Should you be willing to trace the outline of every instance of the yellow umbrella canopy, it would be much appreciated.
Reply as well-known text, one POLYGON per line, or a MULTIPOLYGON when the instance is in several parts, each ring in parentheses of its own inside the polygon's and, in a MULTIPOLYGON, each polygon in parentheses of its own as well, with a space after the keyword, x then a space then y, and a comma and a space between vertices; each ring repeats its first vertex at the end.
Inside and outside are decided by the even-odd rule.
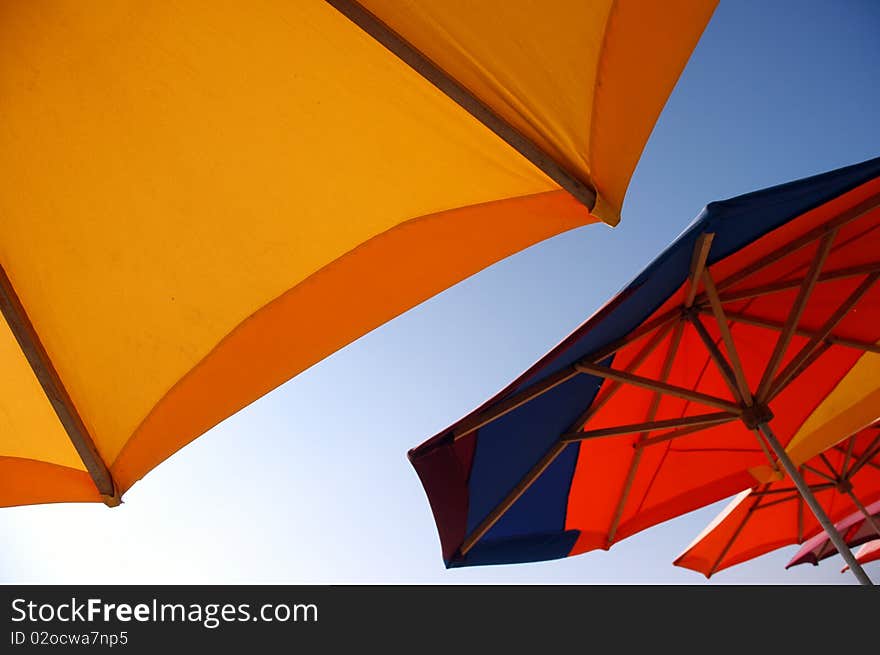
POLYGON ((149 470, 224 418, 368 331, 495 261, 558 233, 599 220, 615 225, 630 177, 658 114, 714 9, 715 0, 466 2, 460 0, 196 2, 3 2, 0 12, 0 309, 0 505, 102 500, 111 506, 149 470))

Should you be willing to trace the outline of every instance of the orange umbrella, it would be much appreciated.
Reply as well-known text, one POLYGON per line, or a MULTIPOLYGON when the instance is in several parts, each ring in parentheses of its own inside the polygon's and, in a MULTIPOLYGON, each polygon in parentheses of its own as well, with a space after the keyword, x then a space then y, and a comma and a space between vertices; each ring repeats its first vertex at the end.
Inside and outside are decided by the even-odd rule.
POLYGON ((67 501, 119 502, 123 493, 160 462, 228 416, 370 330, 492 263, 551 236, 594 222, 617 223, 627 185, 652 127, 716 4, 715 0, 621 0, 524 2, 424 0, 265 0, 258 2, 115 1, 0 2, 0 311, 0 506, 67 501))
MULTIPOLYGON (((803 499, 789 478, 763 483, 740 494, 675 561, 675 565, 701 572, 708 577, 719 571, 788 545, 800 544, 818 534, 824 534, 822 526, 805 507, 803 499)), ((880 424, 865 429, 801 465, 800 469, 804 479, 830 519, 837 522, 851 514, 855 508, 865 516, 870 516, 864 507, 880 499, 880 424)))

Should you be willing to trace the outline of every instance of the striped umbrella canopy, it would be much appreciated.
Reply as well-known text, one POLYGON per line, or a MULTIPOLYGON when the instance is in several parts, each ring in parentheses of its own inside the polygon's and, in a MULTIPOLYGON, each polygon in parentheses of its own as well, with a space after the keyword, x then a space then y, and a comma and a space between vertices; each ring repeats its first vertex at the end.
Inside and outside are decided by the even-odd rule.
MULTIPOLYGON (((865 511, 858 511, 854 512, 835 524, 835 528, 842 536, 850 547, 854 547, 867 544, 878 538, 877 526, 880 525, 880 500, 866 505, 865 511), (872 520, 865 520, 868 515, 872 520)), ((837 551, 826 533, 821 532, 803 543, 802 547, 792 558, 785 568, 808 563, 815 566, 821 561, 835 555, 837 551)))
POLYGON ((875 419, 880 376, 861 376, 865 361, 880 354, 880 158, 708 205, 686 231, 622 291, 508 387, 473 412, 414 449, 409 455, 431 503, 447 567, 554 559, 603 548, 651 526, 728 497, 778 475, 777 458, 824 526, 832 527, 784 450, 803 426, 814 426, 801 438, 812 446, 848 436, 827 428, 837 422, 863 426, 875 419))
POLYGON ((618 1, 278 0, 199 2, 54 0, 47 2, 3 2, 0 11, 0 140, 0 449, 0 506, 67 501, 119 502, 123 493, 160 462, 226 417, 368 331, 490 264, 555 234, 598 221, 617 224, 627 185, 655 121, 714 9, 716 0, 618 1))
MULTIPOLYGON (((838 552, 823 528, 805 506, 803 499, 789 478, 782 479, 761 484, 735 498, 675 561, 675 565, 703 573, 707 578, 719 571, 789 545, 800 544, 815 536, 820 537, 829 555, 838 552)), ((835 522, 844 519, 855 510, 874 538, 880 538, 880 526, 865 506, 880 503, 880 423, 867 428, 802 464, 801 473, 828 517, 835 522)), ((854 525, 838 523, 835 527, 849 547, 857 545, 852 538, 854 525)))

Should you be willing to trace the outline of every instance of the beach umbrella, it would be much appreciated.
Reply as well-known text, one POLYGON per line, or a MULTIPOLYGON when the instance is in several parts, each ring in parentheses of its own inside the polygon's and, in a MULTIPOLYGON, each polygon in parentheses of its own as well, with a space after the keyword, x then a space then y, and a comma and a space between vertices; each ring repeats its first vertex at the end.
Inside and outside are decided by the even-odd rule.
POLYGON ((841 424, 864 426, 876 419, 880 377, 866 374, 880 349, 880 158, 709 205, 680 237, 608 303, 498 395, 408 453, 431 503, 447 567, 559 558, 611 546, 616 541, 779 476, 777 458, 824 529, 834 529, 784 449, 803 426, 811 426, 797 439, 798 454, 852 434, 838 429, 841 424))
POLYGON ((175 451, 260 396, 386 321, 503 257, 561 232, 597 221, 616 224, 629 179, 659 113, 714 9, 715 0, 506 2, 261 0, 257 2, 5 2, 0 13, 0 94, 3 110, 0 156, 0 432, 0 506, 75 500, 115 503, 133 483, 175 451))
MULTIPOLYGON (((855 554, 855 557, 859 564, 864 564, 880 560, 880 538, 864 544, 855 554)), ((846 572, 849 568, 848 566, 843 568, 841 572, 846 572)))
MULTIPOLYGON (((703 573, 707 578, 719 571, 789 545, 803 543, 809 538, 818 535, 828 544, 830 552, 837 552, 824 530, 806 507, 798 490, 786 476, 777 480, 758 485, 736 497, 675 561, 675 565, 703 573)), ((880 537, 880 525, 873 525, 874 520, 865 505, 880 501, 880 426, 871 426, 802 464, 800 470, 804 480, 831 521, 840 521, 857 509, 864 523, 872 524, 874 538, 880 537)), ((849 547, 854 546, 846 531, 838 524, 834 527, 849 547)))
MULTIPOLYGON (((878 538, 878 526, 880 526, 880 501, 867 505, 865 511, 856 511, 835 524, 835 528, 851 548, 866 544, 878 538), (872 520, 866 520, 866 516, 870 516, 872 520)), ((835 555, 837 551, 826 533, 822 532, 804 542, 801 548, 792 558, 785 568, 808 563, 815 566, 821 561, 835 555)))

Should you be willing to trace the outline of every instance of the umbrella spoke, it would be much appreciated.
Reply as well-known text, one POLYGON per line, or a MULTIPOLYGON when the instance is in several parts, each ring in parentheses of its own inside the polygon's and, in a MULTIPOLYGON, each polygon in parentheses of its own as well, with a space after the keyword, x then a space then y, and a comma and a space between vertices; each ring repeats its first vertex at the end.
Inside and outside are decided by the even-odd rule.
MULTIPOLYGON (((607 537, 607 543, 609 547, 613 542, 642 457, 643 451, 639 444, 647 438, 648 431, 643 431, 639 434, 636 450, 630 462, 622 491, 615 508, 607 537)), ((695 293, 699 278, 698 272, 704 265, 710 248, 713 235, 702 235, 698 242, 691 274, 691 291, 695 293)), ((680 345, 684 329, 684 321, 679 321, 667 352, 659 380, 666 382, 680 345)), ((661 394, 654 392, 646 418, 647 423, 655 420, 661 400, 661 394)))
POLYGON ((751 391, 729 327, 729 322, 721 303, 714 281, 707 269, 704 273, 704 282, 713 315, 720 330, 735 378, 740 397, 746 406, 751 406, 753 401, 751 391))
POLYGON ((830 475, 808 464, 803 464, 802 467, 818 476, 830 481, 831 482, 837 482, 837 478, 836 475, 830 475))
POLYGON ((748 266, 722 280, 717 286, 720 293, 741 281, 771 265, 786 256, 795 252, 824 237, 830 232, 846 225, 864 216, 880 205, 880 194, 876 194, 829 221, 814 228, 802 236, 782 246, 748 266))
POLYGON ((689 278, 688 287, 684 303, 684 308, 690 308, 694 303, 701 278, 702 279, 706 264, 714 237, 714 233, 703 233, 697 238, 692 256, 689 278))
MULTIPOLYGON (((673 336, 673 343, 680 338, 681 321, 667 323, 658 330, 656 334, 643 348, 627 366, 625 370, 631 373, 636 371, 647 358, 652 354, 673 328, 677 330, 677 336, 673 336)), ((624 384, 618 381, 612 381, 607 390, 590 405, 576 420, 568 432, 578 431, 610 400, 624 384)))
POLYGON ((760 403, 766 402, 773 379, 802 315, 837 233, 836 228, 823 235, 809 269, 800 288, 791 311, 780 334, 758 387, 757 398, 760 403))
POLYGON ((856 436, 852 436, 848 441, 848 443, 844 457, 844 460, 842 466, 842 471, 846 477, 851 477, 852 472, 849 469, 849 464, 851 460, 852 455, 856 440, 856 436))
MULTIPOLYGON (((775 499, 764 503, 756 509, 766 509, 773 506, 785 503, 789 503, 797 498, 793 496, 777 499, 775 499)), ((822 483, 824 484, 810 485, 810 490, 813 492, 819 492, 831 489, 833 489, 835 485, 828 483, 822 483)))
POLYGON ((564 450, 568 443, 560 441, 553 444, 541 459, 516 485, 508 494, 464 540, 460 548, 461 554, 465 556, 481 538, 490 530, 505 513, 531 486, 556 459, 564 450))
POLYGON ((457 440, 488 424, 558 386, 581 373, 577 367, 579 362, 587 363, 601 361, 625 346, 638 340, 659 329, 668 329, 673 322, 679 320, 679 312, 671 311, 659 317, 612 345, 582 359, 572 365, 562 369, 526 389, 514 394, 485 411, 462 421, 453 433, 453 438, 457 440))
MULTIPOLYGON (((741 323, 776 331, 781 331, 785 325, 778 322, 737 312, 727 312, 728 319, 735 323, 741 323)), ((838 345, 868 352, 880 353, 880 344, 850 339, 831 334, 824 340, 833 345, 838 345)), ((794 334, 811 338, 818 334, 818 331, 801 328, 797 328, 794 334)), ((700 313, 710 314, 710 310, 706 308, 699 308, 700 313)))
POLYGON ((868 446, 862 454, 858 456, 850 471, 850 475, 853 475, 865 465, 871 463, 871 461, 880 451, 880 435, 877 435, 868 446))
MULTIPOLYGON (((770 294, 789 290, 801 286, 804 282, 803 277, 744 289, 723 294, 720 298, 721 303, 726 303, 755 298, 770 294)), ((828 271, 820 275, 817 281, 819 283, 859 276, 876 272, 880 272, 880 262, 872 262, 870 263, 828 271)))
POLYGON ((715 421, 705 423, 686 427, 642 440, 637 446, 643 448, 660 443, 666 442, 716 426, 731 422, 738 419, 740 417, 728 415, 728 417, 722 419, 719 414, 719 418, 715 421))
POLYGON ((803 543, 804 535, 804 502, 802 496, 798 495, 797 500, 798 500, 797 511, 797 543, 799 544, 803 543))
POLYGON ((712 360, 716 365, 723 379, 734 396, 744 401, 741 390, 738 386, 732 366, 729 364, 706 328, 702 323, 696 314, 690 314, 688 318, 696 330, 708 351, 712 360))
MULTIPOLYGON (((617 426, 586 431, 568 432, 561 437, 565 442, 581 441, 612 436, 641 433, 643 434, 658 430, 680 427, 696 427, 703 428, 736 420, 740 417, 736 414, 725 412, 719 412, 687 417, 650 421, 634 424, 617 426)), ((639 446, 638 442, 635 446, 639 446)))
POLYGON ((819 456, 821 460, 826 467, 830 472, 833 477, 833 481, 840 481, 841 477, 835 469, 824 453, 820 453, 819 456))
POLYGON ((743 530, 762 501, 758 497, 753 503, 734 532, 724 546, 708 572, 708 576, 711 576, 717 569, 721 562, 727 554, 732 546, 743 530))
POLYGON ((80 415, 33 326, 4 269, 0 265, 0 310, 63 427, 106 505, 113 507, 120 504, 114 480, 80 415))
POLYGON ((743 412, 740 406, 727 400, 699 392, 683 387, 660 382, 656 380, 627 373, 606 367, 593 364, 582 363, 575 366, 583 373, 618 380, 632 385, 714 407, 739 415, 743 412))
POLYGON ((866 278, 846 299, 822 327, 789 363, 772 383, 769 397, 772 398, 779 394, 790 382, 804 371, 816 359, 810 360, 811 356, 833 330, 872 287, 880 277, 880 273, 873 273, 866 278))

